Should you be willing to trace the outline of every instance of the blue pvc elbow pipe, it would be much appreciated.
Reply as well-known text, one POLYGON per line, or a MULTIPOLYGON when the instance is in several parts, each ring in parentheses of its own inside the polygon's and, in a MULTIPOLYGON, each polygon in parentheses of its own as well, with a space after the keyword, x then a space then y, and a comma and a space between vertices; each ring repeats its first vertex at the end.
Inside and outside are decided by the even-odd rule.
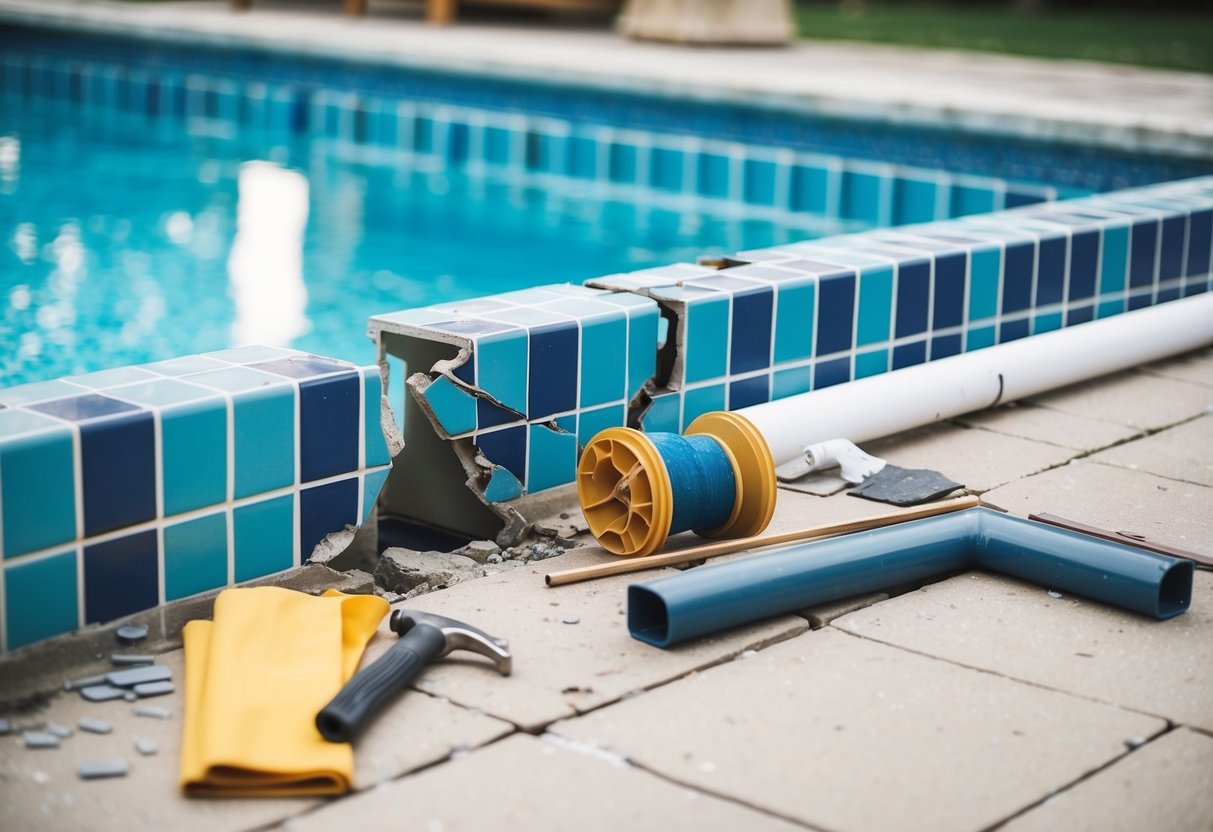
POLYGON ((1191 561, 1170 557, 989 510, 978 508, 821 541, 798 544, 768 555, 750 557, 718 565, 691 569, 673 577, 629 586, 628 625, 633 638, 665 648, 693 638, 806 607, 972 569, 997 572, 1163 620, 1182 614, 1190 605, 1194 566, 1191 561))

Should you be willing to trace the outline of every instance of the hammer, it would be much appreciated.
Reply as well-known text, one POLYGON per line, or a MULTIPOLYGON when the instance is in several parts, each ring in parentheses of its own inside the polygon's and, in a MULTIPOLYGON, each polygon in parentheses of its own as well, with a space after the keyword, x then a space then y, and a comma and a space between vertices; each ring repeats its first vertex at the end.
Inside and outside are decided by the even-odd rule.
POLYGON ((464 649, 473 651, 489 658, 503 676, 508 676, 512 668, 512 657, 508 650, 508 643, 462 622, 439 615, 413 610, 397 609, 390 614, 389 625, 401 638, 375 662, 359 671, 317 715, 315 723, 322 736, 332 742, 351 742, 387 702, 406 688, 417 678, 428 663, 455 650, 464 649))

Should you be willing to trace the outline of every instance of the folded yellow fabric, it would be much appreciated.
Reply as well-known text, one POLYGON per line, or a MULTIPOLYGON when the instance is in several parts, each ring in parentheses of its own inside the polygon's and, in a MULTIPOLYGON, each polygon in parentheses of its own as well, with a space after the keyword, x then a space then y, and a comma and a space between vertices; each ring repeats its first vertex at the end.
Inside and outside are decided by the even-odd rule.
POLYGON ((350 744, 324 741, 314 725, 315 717, 354 673, 366 645, 390 606, 377 596, 350 596, 331 590, 318 597, 278 587, 225 589, 215 601, 213 621, 194 620, 184 627, 185 667, 185 705, 180 781, 187 794, 239 796, 330 795, 348 792, 353 778, 353 752, 350 744))

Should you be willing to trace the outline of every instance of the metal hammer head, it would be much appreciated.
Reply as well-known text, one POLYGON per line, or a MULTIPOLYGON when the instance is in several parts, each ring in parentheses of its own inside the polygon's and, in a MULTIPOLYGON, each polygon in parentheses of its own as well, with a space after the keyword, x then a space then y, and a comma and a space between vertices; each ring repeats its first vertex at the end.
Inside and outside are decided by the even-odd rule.
POLYGON ((427 625, 439 630, 444 635, 445 643, 441 656, 460 649, 473 651, 490 659, 502 675, 510 675, 512 668, 512 658, 506 640, 493 637, 483 631, 457 620, 431 613, 407 609, 397 609, 392 612, 389 621, 389 627, 401 637, 418 625, 427 625))

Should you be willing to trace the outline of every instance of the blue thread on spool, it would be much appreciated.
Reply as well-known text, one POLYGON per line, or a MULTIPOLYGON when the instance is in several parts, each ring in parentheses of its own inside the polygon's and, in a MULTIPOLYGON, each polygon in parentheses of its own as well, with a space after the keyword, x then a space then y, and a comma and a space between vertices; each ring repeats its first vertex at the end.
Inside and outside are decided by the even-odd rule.
POLYGON ((735 475, 732 464, 720 443, 713 437, 705 435, 680 436, 672 433, 651 433, 646 435, 658 451, 666 468, 671 485, 673 508, 669 535, 689 530, 710 530, 723 524, 731 517, 736 497, 735 475))

